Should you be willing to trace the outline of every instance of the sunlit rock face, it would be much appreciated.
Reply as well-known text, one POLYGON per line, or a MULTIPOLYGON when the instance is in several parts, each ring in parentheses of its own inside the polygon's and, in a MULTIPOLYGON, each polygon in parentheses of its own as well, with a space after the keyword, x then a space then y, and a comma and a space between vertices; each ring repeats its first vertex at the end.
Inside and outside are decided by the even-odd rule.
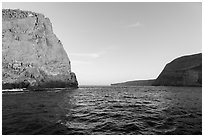
POLYGON ((164 69, 159 76, 155 81, 153 84, 154 85, 159 86, 157 85, 166 86, 202 86, 202 54, 200 53, 201 54, 197 54, 186 56, 181 57, 174 60, 166 65, 164 69))
POLYGON ((51 23, 49 19, 44 16, 44 15, 28 11, 14 10, 7 9, 3 9, 2 12, 2 83, 3 89, 8 88, 36 88, 43 87, 41 88, 60 87, 77 87, 78 83, 75 74, 71 72, 71 68, 70 61, 64 49, 62 44, 53 32, 51 23))

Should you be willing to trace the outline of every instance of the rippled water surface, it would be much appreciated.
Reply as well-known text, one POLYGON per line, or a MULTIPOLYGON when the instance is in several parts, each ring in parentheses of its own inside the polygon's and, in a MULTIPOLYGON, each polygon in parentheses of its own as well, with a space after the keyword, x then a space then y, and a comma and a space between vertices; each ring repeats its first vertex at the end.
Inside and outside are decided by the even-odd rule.
POLYGON ((56 89, 34 92, 31 91, 27 92, 4 92, 2 96, 2 126, 3 134, 82 134, 98 134, 103 135, 112 134, 116 135, 123 134, 127 135, 134 134, 144 134, 148 135, 153 134, 202 134, 202 89, 194 87, 154 87, 148 86, 146 87, 83 87, 74 90, 68 89, 56 89))

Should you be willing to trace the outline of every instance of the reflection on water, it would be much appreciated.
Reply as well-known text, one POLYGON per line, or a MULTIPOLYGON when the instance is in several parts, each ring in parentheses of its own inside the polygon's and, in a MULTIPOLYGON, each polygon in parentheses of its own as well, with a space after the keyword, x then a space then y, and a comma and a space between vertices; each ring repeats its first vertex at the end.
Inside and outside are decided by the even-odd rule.
POLYGON ((108 134, 113 134, 117 135, 122 134, 148 134, 146 135, 155 134, 202 134, 202 94, 201 96, 202 89, 193 87, 154 87, 149 86, 145 87, 85 87, 74 90, 68 89, 55 89, 38 92, 25 92, 21 94, 17 94, 13 92, 4 93, 2 97, 3 103, 2 116, 3 134, 99 134, 103 135, 108 134))

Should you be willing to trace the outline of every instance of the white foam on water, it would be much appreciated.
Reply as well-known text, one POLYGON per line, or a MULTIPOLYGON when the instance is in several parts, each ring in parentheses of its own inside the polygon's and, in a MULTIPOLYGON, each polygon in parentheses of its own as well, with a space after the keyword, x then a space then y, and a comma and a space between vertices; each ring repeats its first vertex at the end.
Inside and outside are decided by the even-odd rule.
POLYGON ((26 88, 23 88, 19 89, 7 89, 1 90, 4 92, 11 92, 24 91, 25 89, 26 88))

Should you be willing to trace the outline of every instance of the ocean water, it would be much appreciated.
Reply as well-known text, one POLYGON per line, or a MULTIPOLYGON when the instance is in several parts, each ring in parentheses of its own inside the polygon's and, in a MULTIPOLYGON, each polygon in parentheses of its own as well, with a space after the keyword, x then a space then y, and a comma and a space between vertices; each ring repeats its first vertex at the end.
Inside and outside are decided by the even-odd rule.
POLYGON ((49 89, 42 91, 30 91, 8 92, 3 92, 2 99, 2 134, 24 134, 28 135, 32 134, 49 135, 54 134, 65 135, 67 134, 72 135, 74 134, 79 135, 83 134, 88 135, 92 134, 93 135, 132 135, 142 134, 147 135, 156 134, 160 135, 169 134, 202 134, 202 88, 194 87, 157 87, 151 86, 129 87, 96 87, 81 87, 77 89, 49 89))

